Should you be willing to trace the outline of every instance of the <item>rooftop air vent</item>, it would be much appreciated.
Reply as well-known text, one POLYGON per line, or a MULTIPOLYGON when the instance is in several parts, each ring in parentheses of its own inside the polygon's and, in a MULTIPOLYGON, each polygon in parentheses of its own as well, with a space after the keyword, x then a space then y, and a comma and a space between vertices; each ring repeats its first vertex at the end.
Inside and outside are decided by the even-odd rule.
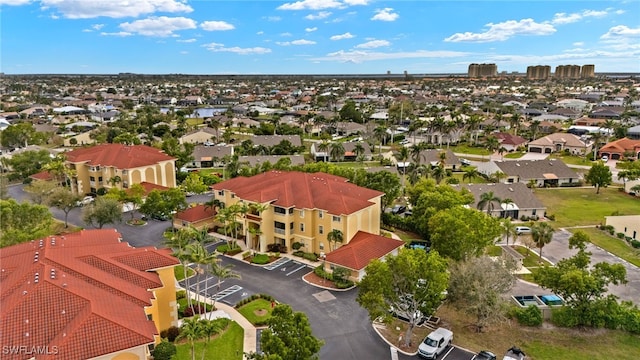
POLYGON ((34 276, 34 283, 38 283, 39 281, 39 274, 37 271, 34 276))
POLYGON ((51 279, 55 279, 56 277, 55 269, 52 268, 50 272, 50 275, 51 279))

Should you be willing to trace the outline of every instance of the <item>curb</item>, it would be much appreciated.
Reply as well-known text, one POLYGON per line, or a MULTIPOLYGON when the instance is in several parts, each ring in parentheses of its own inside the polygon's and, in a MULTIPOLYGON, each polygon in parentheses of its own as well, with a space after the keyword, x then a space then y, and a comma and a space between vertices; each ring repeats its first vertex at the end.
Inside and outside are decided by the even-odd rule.
POLYGON ((391 347, 395 348, 398 352, 408 356, 415 356, 419 353, 417 351, 412 353, 407 352, 400 349, 387 340, 378 330, 378 328, 375 323, 371 323, 374 330, 381 339, 391 347))
POLYGON ((343 289, 330 288, 312 283, 306 280, 305 277, 308 274, 306 274, 301 277, 302 281, 309 285, 317 288, 324 289, 329 291, 344 292, 349 291, 355 288, 357 286, 355 285, 349 288, 343 289))

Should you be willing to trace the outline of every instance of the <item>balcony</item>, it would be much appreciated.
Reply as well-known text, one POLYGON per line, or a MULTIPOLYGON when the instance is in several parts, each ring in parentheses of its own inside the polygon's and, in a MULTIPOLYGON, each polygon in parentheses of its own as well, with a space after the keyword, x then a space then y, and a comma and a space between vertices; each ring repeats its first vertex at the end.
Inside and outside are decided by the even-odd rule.
POLYGON ((251 214, 246 214, 246 219, 249 220, 257 222, 261 222, 262 219, 261 218, 259 215, 251 214))
POLYGON ((286 230, 285 229, 275 228, 274 227, 274 232, 277 234, 285 235, 286 234, 286 230))

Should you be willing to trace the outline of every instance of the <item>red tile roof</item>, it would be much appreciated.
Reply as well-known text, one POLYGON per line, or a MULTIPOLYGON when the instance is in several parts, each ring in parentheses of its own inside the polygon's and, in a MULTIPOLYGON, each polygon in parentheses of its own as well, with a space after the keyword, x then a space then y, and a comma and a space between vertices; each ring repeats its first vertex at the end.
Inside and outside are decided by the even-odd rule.
POLYGON ((146 196, 147 195, 152 191, 155 190, 163 191, 168 190, 171 188, 164 186, 148 182, 141 182, 140 184, 143 188, 146 196))
POLYGON ((95 146, 73 150, 65 153, 67 160, 73 163, 86 163, 93 166, 112 166, 121 169, 129 169, 144 166, 152 165, 162 161, 174 160, 176 159, 155 148, 144 145, 135 145, 131 146, 122 144, 101 144, 95 146))
POLYGON ((640 151, 640 140, 635 140, 631 139, 624 137, 626 138, 619 139, 608 143, 599 149, 599 152, 616 152, 622 154, 626 152, 635 152, 640 151))
POLYGON ((205 207, 205 205, 199 205, 186 209, 175 214, 175 219, 176 219, 192 223, 212 218, 216 215, 216 211, 211 207, 205 207))
POLYGON ((320 172, 316 173, 271 171, 250 177, 238 177, 213 185, 212 188, 216 190, 228 190, 236 194, 239 198, 260 203, 271 202, 275 205, 287 208, 294 207, 301 209, 321 209, 335 215, 350 214, 368 207, 373 204, 372 200, 385 194, 384 193, 352 184, 345 178, 320 172))
POLYGON ((35 180, 39 180, 48 181, 53 180, 53 175, 48 171, 42 171, 31 175, 30 178, 34 179, 35 180))
POLYGON ((515 135, 514 135, 507 133, 497 133, 495 134, 494 134, 497 139, 501 140, 501 144, 505 144, 517 146, 526 143, 527 140, 522 137, 515 135))
MULTIPOLYGON (((145 316, 144 307, 150 306, 154 295, 148 289, 158 288, 163 285, 158 275, 150 270, 178 264, 178 260, 172 257, 169 249, 160 250, 153 248, 134 248, 121 241, 121 235, 113 229, 98 229, 52 237, 0 249, 0 278, 2 285, 0 292, 0 319, 0 343, 31 346, 48 346, 49 351, 57 351, 56 355, 38 356, 37 359, 85 359, 153 343, 157 332, 155 324, 145 316)), ((21 356, 4 354, 2 359, 25 359, 24 352, 21 356)))
POLYGON ((381 258, 398 248, 404 246, 404 242, 390 238, 361 231, 358 231, 351 241, 326 255, 326 261, 330 263, 354 270, 360 270, 365 268, 371 260, 381 258))

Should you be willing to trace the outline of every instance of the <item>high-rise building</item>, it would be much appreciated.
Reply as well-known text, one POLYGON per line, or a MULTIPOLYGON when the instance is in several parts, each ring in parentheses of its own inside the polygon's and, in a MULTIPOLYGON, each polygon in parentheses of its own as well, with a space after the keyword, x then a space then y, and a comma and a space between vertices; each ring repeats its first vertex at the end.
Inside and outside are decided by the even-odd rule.
POLYGON ((581 69, 581 77, 584 78, 590 78, 595 77, 595 65, 591 64, 587 64, 589 65, 583 65, 581 69))
POLYGON ((527 79, 536 80, 546 80, 550 78, 551 72, 551 67, 548 65, 538 65, 534 66, 528 66, 527 69, 527 79))
POLYGON ((560 65, 556 67, 554 77, 557 79, 579 79, 581 76, 581 67, 578 65, 560 65))
POLYGON ((484 64, 478 64, 474 63, 469 65, 468 72, 468 77, 472 78, 483 77, 492 77, 497 75, 497 68, 496 64, 492 63, 484 64))

